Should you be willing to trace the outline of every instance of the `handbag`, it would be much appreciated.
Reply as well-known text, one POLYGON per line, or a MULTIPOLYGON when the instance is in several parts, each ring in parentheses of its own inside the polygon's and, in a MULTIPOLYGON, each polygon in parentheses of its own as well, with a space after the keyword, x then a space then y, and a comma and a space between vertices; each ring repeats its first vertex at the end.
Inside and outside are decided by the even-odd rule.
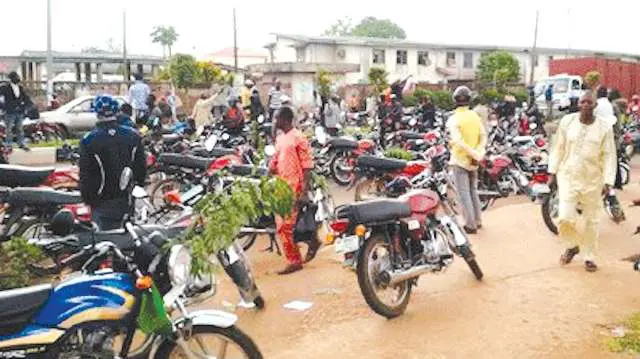
POLYGON ((317 205, 312 203, 307 205, 300 209, 295 226, 294 231, 294 243, 303 242, 311 242, 316 234, 317 227, 317 223, 315 219, 315 215, 318 208, 317 205))

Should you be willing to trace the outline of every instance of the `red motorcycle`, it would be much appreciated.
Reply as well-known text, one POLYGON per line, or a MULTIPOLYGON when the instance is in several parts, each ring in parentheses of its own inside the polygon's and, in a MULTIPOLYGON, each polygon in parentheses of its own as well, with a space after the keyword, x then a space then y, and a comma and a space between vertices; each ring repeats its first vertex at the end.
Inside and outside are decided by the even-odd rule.
POLYGON ((354 140, 347 138, 342 137, 330 139, 317 156, 317 165, 319 172, 327 175, 331 175, 337 183, 344 186, 352 184, 354 177, 354 166, 357 159, 364 154, 375 154, 376 150, 376 141, 372 139, 366 139, 354 140))
POLYGON ((356 178, 354 182, 355 192, 355 201, 362 201, 373 198, 386 197, 396 197, 408 191, 412 185, 412 179, 425 171, 430 165, 429 161, 407 161, 395 159, 384 158, 367 155, 364 155, 357 158, 355 170, 356 178))
POLYGON ((508 197, 511 193, 518 191, 518 185, 510 170, 513 162, 507 155, 499 155, 493 154, 489 151, 486 156, 482 161, 478 170, 478 194, 480 198, 481 207, 484 212, 497 198, 503 198, 508 197))

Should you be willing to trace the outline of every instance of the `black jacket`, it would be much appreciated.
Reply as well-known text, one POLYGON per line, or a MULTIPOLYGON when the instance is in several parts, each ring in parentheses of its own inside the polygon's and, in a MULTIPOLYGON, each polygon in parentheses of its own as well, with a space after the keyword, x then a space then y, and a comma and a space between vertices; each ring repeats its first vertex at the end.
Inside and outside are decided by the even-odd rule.
POLYGON ((125 167, 130 167, 133 171, 133 179, 136 184, 144 186, 146 174, 146 162, 144 149, 140 137, 132 128, 119 125, 117 121, 108 121, 97 125, 95 129, 86 135, 80 143, 80 157, 79 161, 80 189, 84 202, 92 206, 97 206, 104 201, 127 198, 128 194, 120 189, 119 185, 121 173, 125 167))
POLYGON ((4 104, 0 104, 1 108, 5 110, 7 114, 24 114, 28 107, 32 106, 32 102, 30 98, 27 94, 23 86, 19 85, 20 91, 19 97, 16 97, 10 84, 6 83, 1 85, 0 86, 0 96, 4 97, 4 104))
POLYGON ((420 109, 420 111, 422 115, 422 125, 429 129, 433 128, 434 123, 435 121, 436 109, 434 105, 433 104, 429 104, 427 105, 423 105, 420 109))

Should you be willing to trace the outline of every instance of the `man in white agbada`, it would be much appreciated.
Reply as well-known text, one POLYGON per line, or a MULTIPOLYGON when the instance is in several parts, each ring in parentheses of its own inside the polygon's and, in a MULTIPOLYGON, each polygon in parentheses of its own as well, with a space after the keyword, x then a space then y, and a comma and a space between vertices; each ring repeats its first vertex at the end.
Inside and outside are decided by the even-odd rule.
POLYGON ((594 114, 595 100, 591 91, 586 91, 579 100, 580 112, 567 115, 561 120, 556 136, 554 148, 549 160, 549 171, 552 175, 550 185, 557 185, 559 198, 559 221, 558 228, 561 239, 567 243, 569 247, 560 258, 561 265, 569 264, 582 249, 584 256, 585 269, 590 272, 596 271, 597 267, 594 261, 594 253, 597 248, 599 232, 599 220, 602 214, 602 197, 614 183, 616 168, 616 155, 612 125, 607 120, 594 114), (582 211, 581 216, 585 223, 583 229, 577 226, 580 216, 577 211, 578 204, 582 211))

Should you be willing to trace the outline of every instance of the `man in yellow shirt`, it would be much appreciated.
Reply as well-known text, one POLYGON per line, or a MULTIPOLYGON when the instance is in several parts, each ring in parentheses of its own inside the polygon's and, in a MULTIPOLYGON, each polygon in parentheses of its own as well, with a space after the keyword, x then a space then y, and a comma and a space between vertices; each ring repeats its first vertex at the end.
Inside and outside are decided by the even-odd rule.
POLYGON ((250 112, 251 108, 251 101, 252 89, 254 86, 253 80, 247 79, 244 84, 244 86, 241 90, 240 96, 242 109, 247 112, 247 114, 250 112))
POLYGON ((558 228, 560 237, 570 246, 560 258, 561 265, 568 265, 581 249, 584 254, 584 263, 586 271, 593 272, 597 270, 593 256, 597 246, 603 195, 608 194, 615 181, 617 166, 613 129, 607 118, 600 117, 594 114, 596 102, 592 92, 587 90, 579 99, 580 112, 567 115, 561 120, 556 135, 554 147, 549 159, 548 172, 552 174, 550 185, 557 185, 559 200, 558 228), (580 205, 585 227, 578 226, 578 204, 580 205))
POLYGON ((453 181, 459 196, 459 201, 465 221, 464 230, 469 234, 475 234, 482 227, 481 214, 481 207, 477 190, 478 181, 477 172, 478 165, 484 156, 487 137, 485 128, 478 114, 468 108, 471 98, 471 90, 465 86, 460 86, 454 92, 453 97, 457 106, 455 113, 447 120, 447 127, 450 134, 449 144, 451 152, 450 166, 453 174, 453 181))

